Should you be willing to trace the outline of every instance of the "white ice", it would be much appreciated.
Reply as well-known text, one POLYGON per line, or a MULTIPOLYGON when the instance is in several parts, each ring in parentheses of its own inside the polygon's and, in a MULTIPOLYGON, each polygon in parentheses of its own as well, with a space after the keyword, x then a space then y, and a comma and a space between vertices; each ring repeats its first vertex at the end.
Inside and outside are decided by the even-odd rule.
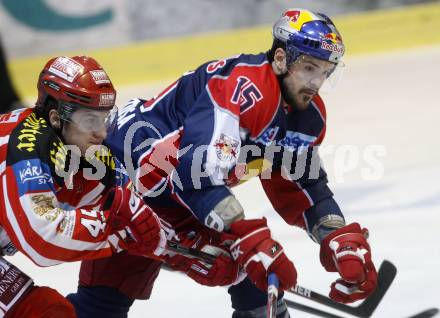
MULTIPOLYGON (((327 105, 328 121, 327 137, 324 143, 329 153, 323 159, 330 178, 332 189, 348 221, 357 221, 370 230, 370 241, 376 265, 385 259, 391 260, 399 269, 396 279, 375 313, 374 317, 404 317, 434 306, 440 307, 440 139, 440 46, 393 53, 353 58, 348 60, 343 77, 334 91, 324 96, 327 105), (376 167, 384 166, 383 175, 371 181, 371 163, 364 157, 368 145, 379 145, 386 153, 376 167), (333 145, 355 145, 360 150, 359 163, 349 172, 341 150, 333 145)), ((128 317, 204 317, 217 318, 230 317, 232 312, 226 289, 202 287, 183 276, 168 272, 162 272, 155 284, 151 300, 146 301, 136 301, 128 317)), ((302 230, 287 226, 273 210, 256 180, 252 180, 236 189, 236 193, 249 216, 265 216, 269 218, 275 237, 280 240, 288 254, 294 261, 299 274, 299 283, 324 294, 328 293, 330 283, 338 276, 325 272, 319 263, 318 246, 310 240, 302 230)), ((68 264, 50 268, 39 268, 20 255, 8 259, 33 277, 37 284, 50 286, 65 294, 75 291, 79 264, 68 264)), ((119 99, 120 104, 132 97, 152 97, 152 91, 142 84, 122 90, 119 99)), ((291 317, 310 317, 312 316, 290 309, 291 317)), ((286 295, 292 300, 323 308, 292 295, 286 295)), ((351 159, 356 160, 355 153, 350 152, 351 159)))

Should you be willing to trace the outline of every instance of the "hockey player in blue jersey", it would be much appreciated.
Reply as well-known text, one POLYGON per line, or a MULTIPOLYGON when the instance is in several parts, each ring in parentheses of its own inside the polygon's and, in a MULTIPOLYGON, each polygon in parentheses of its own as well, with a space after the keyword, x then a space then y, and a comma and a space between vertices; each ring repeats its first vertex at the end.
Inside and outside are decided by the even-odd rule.
MULTIPOLYGON (((320 165, 316 149, 323 141, 326 129, 326 110, 318 91, 340 66, 345 49, 340 35, 333 23, 327 16, 302 9, 288 9, 273 26, 274 46, 266 53, 251 55, 244 54, 204 64, 183 76, 152 100, 135 99, 119 112, 108 134, 107 144, 116 156, 125 163, 127 171, 146 201, 163 220, 178 232, 187 229, 203 232, 207 229, 220 233, 219 242, 225 243, 223 232, 232 241, 227 248, 234 259, 245 271, 249 278, 229 288, 235 318, 248 317, 265 317, 266 294, 265 290, 267 273, 274 272, 279 276, 282 290, 296 283, 296 271, 279 244, 273 240, 265 219, 250 220, 230 189, 253 174, 258 175, 262 185, 274 208, 288 224, 304 228, 312 239, 320 245, 320 260, 325 270, 339 273, 340 278, 331 285, 330 296, 337 301, 347 303, 368 297, 377 284, 377 276, 365 230, 357 223, 346 224, 345 219, 328 186, 326 174, 320 165)), ((103 315, 107 317, 125 317, 133 300, 148 298, 160 266, 159 262, 131 255, 122 255, 96 261, 82 262, 79 291, 69 297, 75 306, 79 317, 103 315)), ((206 278, 198 277, 198 281, 207 285, 225 285, 218 277, 224 269, 214 266, 211 273, 206 269, 206 278)), ((280 297, 277 318, 289 317, 285 304, 280 297)), ((187 237, 188 246, 194 246, 193 241, 187 237)), ((203 249, 205 245, 196 243, 195 247, 203 249)))

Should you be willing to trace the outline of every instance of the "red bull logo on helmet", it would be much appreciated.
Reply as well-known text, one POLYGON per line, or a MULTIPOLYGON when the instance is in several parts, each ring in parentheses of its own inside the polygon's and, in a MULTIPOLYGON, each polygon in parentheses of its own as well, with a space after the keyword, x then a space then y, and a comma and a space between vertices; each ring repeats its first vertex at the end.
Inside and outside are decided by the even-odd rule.
POLYGON ((341 45, 334 43, 329 43, 325 41, 322 41, 321 44, 321 48, 329 51, 339 53, 337 54, 343 55, 345 51, 344 47, 341 45))
POLYGON ((317 17, 311 12, 307 10, 295 9, 291 9, 293 10, 288 10, 283 13, 281 21, 282 20, 287 21, 288 27, 294 30, 299 31, 301 30, 302 26, 306 23, 317 19, 317 17))
POLYGON ((342 39, 338 34, 334 33, 329 33, 324 36, 324 38, 329 40, 333 42, 334 43, 342 42, 342 39))
POLYGON ((291 11, 286 11, 284 15, 285 16, 289 18, 289 20, 295 23, 297 22, 301 13, 301 12, 297 10, 293 10, 291 11))

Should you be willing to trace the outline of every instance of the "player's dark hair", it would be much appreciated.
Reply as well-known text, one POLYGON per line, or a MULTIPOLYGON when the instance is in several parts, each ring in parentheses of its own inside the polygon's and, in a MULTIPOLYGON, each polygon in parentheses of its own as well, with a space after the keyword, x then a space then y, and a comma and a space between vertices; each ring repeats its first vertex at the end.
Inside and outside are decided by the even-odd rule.
POLYGON ((47 96, 43 103, 41 104, 36 104, 35 107, 35 112, 37 116, 37 117, 41 117, 45 119, 48 123, 50 123, 49 118, 49 112, 53 109, 57 109, 58 107, 58 102, 52 96, 48 95, 47 96))
POLYGON ((41 104, 37 104, 36 103, 34 113, 35 111, 36 116, 45 119, 45 120, 49 126, 50 125, 55 131, 60 138, 63 139, 61 132, 62 132, 63 125, 66 124, 62 119, 60 123, 60 128, 56 128, 52 127, 49 116, 50 111, 54 109, 59 111, 59 104, 57 100, 53 97, 51 95, 47 95, 43 103, 41 104))
POLYGON ((281 48, 284 50, 286 50, 286 46, 284 42, 280 41, 280 40, 275 38, 273 41, 271 49, 269 49, 266 53, 268 59, 271 64, 274 60, 275 51, 279 48, 281 48))

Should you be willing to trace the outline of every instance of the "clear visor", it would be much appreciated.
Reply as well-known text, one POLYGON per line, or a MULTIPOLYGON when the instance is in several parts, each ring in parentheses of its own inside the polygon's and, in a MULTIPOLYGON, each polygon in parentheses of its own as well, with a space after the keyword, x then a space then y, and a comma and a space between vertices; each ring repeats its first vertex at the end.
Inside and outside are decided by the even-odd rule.
POLYGON ((71 116, 67 121, 75 124, 81 131, 86 132, 95 132, 105 130, 109 127, 114 116, 117 111, 117 107, 115 106, 110 110, 93 110, 85 108, 81 108, 73 112, 71 116))
POLYGON ((335 64, 335 63, 318 59, 307 55, 300 55, 296 60, 296 61, 289 65, 288 72, 295 75, 303 84, 313 90, 322 92, 331 91, 335 88, 340 79, 345 66, 345 64, 341 61, 335 64))

